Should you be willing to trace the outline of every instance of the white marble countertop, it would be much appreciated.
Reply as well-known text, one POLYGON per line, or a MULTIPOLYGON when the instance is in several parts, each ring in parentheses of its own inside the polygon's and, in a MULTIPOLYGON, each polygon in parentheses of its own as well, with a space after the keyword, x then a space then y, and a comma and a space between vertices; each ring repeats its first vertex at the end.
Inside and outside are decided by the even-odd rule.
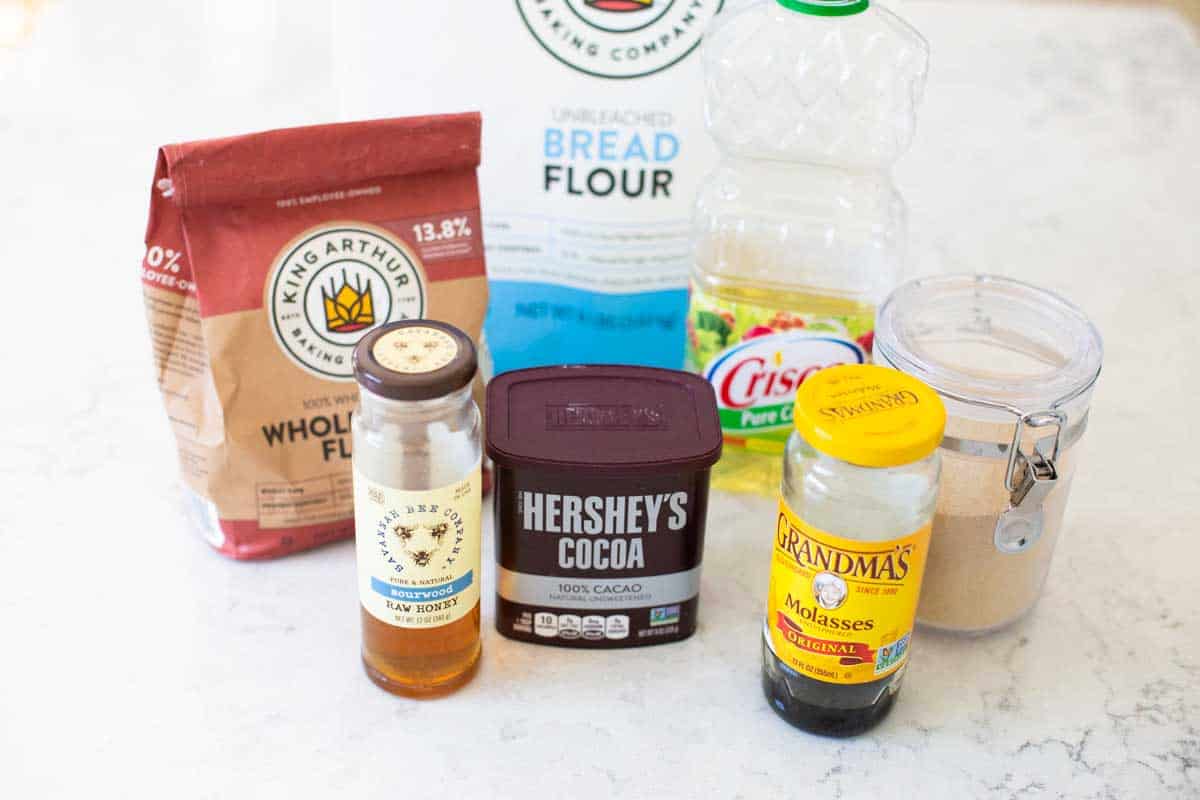
POLYGON ((901 701, 883 726, 855 740, 824 740, 791 730, 767 708, 759 687, 759 625, 768 568, 770 503, 717 495, 710 513, 700 632, 685 644, 594 654, 524 645, 497 636, 485 601, 484 661, 476 681, 444 701, 414 702, 386 696, 360 673, 353 548, 346 543, 273 563, 230 563, 187 533, 178 509, 176 460, 152 374, 137 274, 155 146, 165 142, 337 117, 319 4, 298 4, 265 56, 250 26, 221 49, 202 11, 230 3, 202 4, 50 4, 30 42, 0 54, 0 263, 4 263, 0 415, 0 797, 233 797, 812 797, 1200 797, 1200 496, 1197 335, 1200 273, 1200 47, 1183 21, 1165 12, 1120 7, 908 0, 900 8, 932 41, 934 65, 916 145, 897 173, 912 208, 913 260, 918 272, 992 271, 1032 280, 1063 292, 1090 312, 1107 336, 1108 357, 1067 522, 1045 596, 1035 615, 1006 632, 973 641, 919 634, 901 701))

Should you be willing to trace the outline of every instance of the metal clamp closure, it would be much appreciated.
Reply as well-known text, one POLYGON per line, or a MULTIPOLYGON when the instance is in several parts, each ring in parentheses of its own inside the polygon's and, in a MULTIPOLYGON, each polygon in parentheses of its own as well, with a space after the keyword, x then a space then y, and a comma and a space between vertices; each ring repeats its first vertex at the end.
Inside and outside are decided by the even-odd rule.
MULTIPOLYGON (((999 443, 969 439, 946 435, 942 441, 941 448, 946 451, 977 457, 1009 459, 1012 449, 1009 443, 999 443)), ((1061 450, 1067 450, 1080 440, 1087 429, 1089 418, 1086 411, 1079 420, 1069 423, 1065 430, 1052 434, 1059 437, 1059 446, 1061 450)), ((1042 449, 1052 444, 1050 435, 1036 441, 1037 446, 1042 449)))
POLYGON ((1057 461, 1067 420, 1066 415, 1059 411, 1045 411, 1019 415, 1010 449, 1004 487, 1010 494, 1010 506, 999 518, 995 527, 994 544, 1003 553, 1018 553, 1027 550, 1040 539, 1044 526, 1042 505, 1058 481, 1057 461), (1054 425, 1056 429, 1049 455, 1043 452, 1043 444, 1049 437, 1038 441, 1029 455, 1021 450, 1022 439, 1026 428, 1040 428, 1054 425))

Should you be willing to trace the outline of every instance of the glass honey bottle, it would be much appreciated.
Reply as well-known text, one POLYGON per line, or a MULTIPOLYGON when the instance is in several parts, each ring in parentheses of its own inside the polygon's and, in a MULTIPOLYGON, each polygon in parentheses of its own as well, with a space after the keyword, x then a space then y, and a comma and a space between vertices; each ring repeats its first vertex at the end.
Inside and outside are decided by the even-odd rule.
POLYGON ((369 678, 387 691, 406 696, 433 696, 453 690, 473 677, 480 655, 481 467, 480 413, 470 393, 478 362, 472 339, 455 327, 427 319, 385 325, 363 338, 354 351, 355 375, 360 387, 360 405, 352 421, 357 564, 362 624, 362 659, 369 678))

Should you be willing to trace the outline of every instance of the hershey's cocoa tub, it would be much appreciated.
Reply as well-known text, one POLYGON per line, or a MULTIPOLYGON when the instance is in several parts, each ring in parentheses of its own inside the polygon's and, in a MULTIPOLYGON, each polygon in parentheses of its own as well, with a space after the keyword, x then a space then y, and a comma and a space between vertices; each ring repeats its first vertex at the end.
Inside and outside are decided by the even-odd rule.
POLYGON ((486 450, 495 463, 495 526, 498 564, 496 625, 501 634, 522 641, 581 648, 614 648, 659 644, 683 639, 695 632, 710 469, 720 456, 722 440, 714 393, 709 383, 696 375, 672 370, 623 366, 565 366, 521 370, 498 375, 487 387, 486 450))

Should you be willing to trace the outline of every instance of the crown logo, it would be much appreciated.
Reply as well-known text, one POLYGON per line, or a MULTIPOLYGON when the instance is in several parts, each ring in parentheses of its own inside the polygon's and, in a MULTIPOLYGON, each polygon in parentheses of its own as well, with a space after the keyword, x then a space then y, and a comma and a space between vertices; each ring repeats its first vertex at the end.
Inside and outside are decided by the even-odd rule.
POLYGON ((343 270, 343 280, 341 288, 337 288, 335 280, 331 278, 329 292, 322 286, 322 293, 325 307, 327 332, 335 333, 350 333, 370 327, 375 322, 371 289, 369 279, 364 287, 361 278, 356 276, 356 287, 351 287, 345 270, 343 270))
POLYGON ((605 11, 618 12, 628 12, 642 10, 652 7, 654 0, 585 0, 586 5, 605 11))

